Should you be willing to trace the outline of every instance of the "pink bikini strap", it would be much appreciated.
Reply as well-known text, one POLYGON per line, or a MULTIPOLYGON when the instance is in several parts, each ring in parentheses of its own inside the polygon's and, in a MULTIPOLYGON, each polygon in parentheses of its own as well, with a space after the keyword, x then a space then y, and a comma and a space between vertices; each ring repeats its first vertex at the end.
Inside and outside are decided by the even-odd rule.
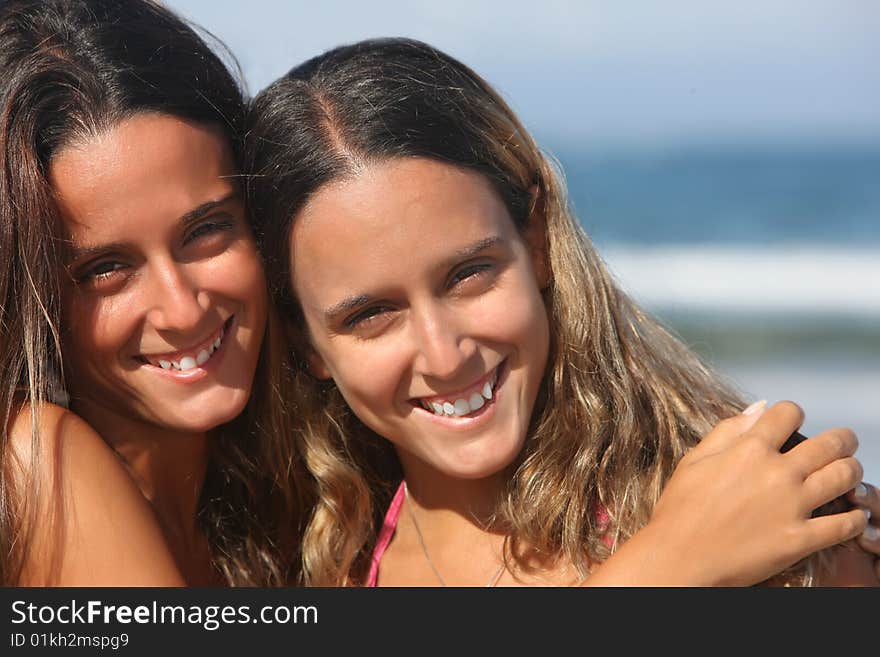
POLYGON ((370 571, 368 577, 366 584, 367 587, 376 587, 378 578, 379 566, 382 557, 394 534, 402 506, 405 496, 405 485, 403 480, 398 487, 385 516, 372 556, 370 571))

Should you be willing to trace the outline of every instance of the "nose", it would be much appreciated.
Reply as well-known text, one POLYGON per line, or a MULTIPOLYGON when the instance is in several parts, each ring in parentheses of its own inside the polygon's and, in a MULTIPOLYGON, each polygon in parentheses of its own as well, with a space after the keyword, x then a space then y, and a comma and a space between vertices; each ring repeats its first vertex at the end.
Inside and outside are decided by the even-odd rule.
POLYGON ((148 307, 147 318, 151 325, 158 330, 186 331, 197 327, 203 319, 206 310, 200 302, 200 287, 188 276, 184 267, 176 262, 163 262, 151 268, 148 274, 150 278, 148 296, 146 302, 148 307))
POLYGON ((412 321, 416 347, 414 366, 415 372, 427 378, 435 378, 445 380, 453 379, 468 362, 475 352, 475 343, 458 324, 455 318, 433 306, 417 310, 411 307, 411 312, 414 316, 412 321))

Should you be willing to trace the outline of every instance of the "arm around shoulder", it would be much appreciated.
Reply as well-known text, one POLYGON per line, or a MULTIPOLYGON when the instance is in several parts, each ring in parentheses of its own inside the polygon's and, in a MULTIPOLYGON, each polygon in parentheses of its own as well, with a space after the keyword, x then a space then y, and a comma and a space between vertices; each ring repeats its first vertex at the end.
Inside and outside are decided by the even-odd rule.
POLYGON ((168 548, 154 513, 116 454, 87 423, 70 411, 48 403, 36 410, 36 441, 32 440, 32 410, 26 405, 10 425, 6 472, 11 476, 13 507, 22 513, 21 532, 24 539, 23 564, 19 584, 27 586, 181 586, 185 584, 168 548))

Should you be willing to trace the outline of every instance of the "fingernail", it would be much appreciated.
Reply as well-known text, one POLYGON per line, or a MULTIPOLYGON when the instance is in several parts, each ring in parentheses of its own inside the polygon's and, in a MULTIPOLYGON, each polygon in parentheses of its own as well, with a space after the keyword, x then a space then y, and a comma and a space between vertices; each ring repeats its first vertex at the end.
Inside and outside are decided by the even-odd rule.
POLYGON ((876 527, 872 525, 867 526, 862 535, 864 539, 872 542, 877 541, 880 536, 880 530, 876 527))
POLYGON ((758 413, 763 410, 767 403, 767 400, 760 400, 750 405, 744 410, 742 412, 743 415, 753 415, 758 413))
POLYGON ((871 510, 865 507, 859 507, 861 511, 863 511, 866 516, 866 520, 870 521, 872 514, 871 510))
POLYGON ((867 498, 867 489, 863 482, 855 487, 853 495, 856 499, 861 500, 867 498))

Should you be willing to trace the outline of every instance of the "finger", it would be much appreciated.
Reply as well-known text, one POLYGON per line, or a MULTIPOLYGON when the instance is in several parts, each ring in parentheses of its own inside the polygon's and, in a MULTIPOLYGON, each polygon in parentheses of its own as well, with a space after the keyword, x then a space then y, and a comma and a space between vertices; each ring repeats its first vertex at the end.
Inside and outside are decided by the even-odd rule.
POLYGON ((767 408, 748 433, 766 442, 775 450, 779 450, 792 433, 799 429, 804 419, 804 413, 800 406, 790 401, 781 401, 767 408))
POLYGON ((880 493, 877 487, 865 482, 861 482, 851 491, 847 494, 847 498, 856 505, 866 508, 870 510, 874 518, 880 519, 880 493))
POLYGON ((761 400, 750 405, 739 414, 720 421, 709 434, 704 437, 693 451, 699 450, 703 455, 721 451, 734 444, 755 424, 764 412, 766 407, 766 400, 761 400))
POLYGON ((858 539, 858 544, 866 551, 876 555, 880 555, 880 529, 872 524, 868 524, 858 539))
POLYGON ((829 430, 803 441, 785 454, 784 458, 792 462, 805 478, 811 473, 839 459, 849 457, 856 453, 858 442, 856 435, 850 430, 845 428, 838 428, 829 430))
MULTIPOLYGON (((805 479, 803 489, 803 500, 807 506, 806 511, 810 512, 828 502, 846 493, 858 485, 863 475, 863 469, 861 463, 853 456, 836 460, 811 474, 805 479)), ((868 515, 867 511, 861 511, 864 516, 868 515)))
POLYGON ((807 519, 807 534, 802 547, 804 552, 814 552, 859 536, 864 530, 867 525, 867 517, 864 511, 860 509, 855 509, 842 513, 807 519))

